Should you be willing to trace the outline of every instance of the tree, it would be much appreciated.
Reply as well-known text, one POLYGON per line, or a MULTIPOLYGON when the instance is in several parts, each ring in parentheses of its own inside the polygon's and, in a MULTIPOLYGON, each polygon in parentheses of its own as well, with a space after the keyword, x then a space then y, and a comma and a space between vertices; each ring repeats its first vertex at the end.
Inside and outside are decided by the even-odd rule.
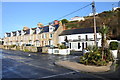
POLYGON ((102 58, 103 60, 104 53, 104 49, 105 49, 107 45, 106 41, 107 43, 106 39, 107 41, 106 37, 109 32, 109 27, 108 27, 104 25, 102 26, 104 27, 100 27, 102 28, 98 31, 101 33, 102 39, 101 41, 102 45, 102 58))
POLYGON ((69 22, 67 19, 63 19, 61 20, 62 24, 65 24, 69 22))

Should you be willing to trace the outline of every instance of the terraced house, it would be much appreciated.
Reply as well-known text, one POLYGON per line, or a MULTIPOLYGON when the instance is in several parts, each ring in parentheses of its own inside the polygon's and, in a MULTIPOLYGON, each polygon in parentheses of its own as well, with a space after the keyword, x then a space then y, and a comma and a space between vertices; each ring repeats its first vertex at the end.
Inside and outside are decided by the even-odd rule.
POLYGON ((50 24, 51 25, 44 26, 40 23, 37 24, 37 27, 33 28, 24 27, 22 30, 13 31, 8 33, 5 33, 4 41, 4 45, 18 45, 20 46, 24 44, 30 44, 35 46, 40 47, 48 45, 52 45, 57 46, 58 42, 58 36, 63 30, 62 25, 59 21, 55 20, 54 23, 50 24))

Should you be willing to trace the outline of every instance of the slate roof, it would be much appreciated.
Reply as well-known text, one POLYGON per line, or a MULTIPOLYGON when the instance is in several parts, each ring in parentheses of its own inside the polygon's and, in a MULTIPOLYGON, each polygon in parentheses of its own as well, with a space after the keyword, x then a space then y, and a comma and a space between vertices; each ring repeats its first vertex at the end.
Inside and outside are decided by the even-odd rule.
POLYGON ((49 32, 49 26, 45 26, 44 28, 43 26, 43 32, 42 30, 43 34, 45 32, 49 32))
POLYGON ((21 33, 21 30, 18 30, 19 33, 21 33))
MULTIPOLYGON (((89 27, 91 28, 85 28, 75 29, 65 30, 58 36, 66 35, 79 34, 90 33, 94 33, 93 27, 89 27)), ((99 32, 97 31, 101 28, 97 27, 96 30, 97 34, 99 32)))
POLYGON ((30 29, 26 30, 22 30, 25 32, 25 35, 30 34, 30 29))
MULTIPOLYGON (((49 32, 49 26, 46 26, 42 27, 37 27, 42 30, 39 34, 42 33, 49 32)), ((30 29, 22 30, 26 33, 24 35, 30 34, 30 29)), ((56 31, 58 29, 59 25, 60 24, 57 24, 52 26, 55 27, 54 31, 56 31)), ((38 28, 34 27, 36 28, 32 28, 32 30, 35 30, 33 34, 36 34, 36 29, 38 28)), ((13 31, 14 35, 15 37, 16 35, 16 31, 13 31)), ((21 30, 18 30, 18 31, 20 34, 21 36, 21 30)), ((11 35, 11 33, 5 33, 8 34, 10 37, 11 35)))
POLYGON ((58 29, 59 25, 59 24, 55 25, 54 24, 55 30, 53 31, 56 31, 58 29))
POLYGON ((10 33, 5 33, 8 34, 12 34, 10 33))
MULTIPOLYGON (((41 28, 39 26, 39 29, 43 29, 41 33, 48 32, 49 32, 49 26, 45 26, 41 28)), ((59 25, 59 24, 52 26, 55 27, 54 31, 56 31, 58 29, 59 25)))

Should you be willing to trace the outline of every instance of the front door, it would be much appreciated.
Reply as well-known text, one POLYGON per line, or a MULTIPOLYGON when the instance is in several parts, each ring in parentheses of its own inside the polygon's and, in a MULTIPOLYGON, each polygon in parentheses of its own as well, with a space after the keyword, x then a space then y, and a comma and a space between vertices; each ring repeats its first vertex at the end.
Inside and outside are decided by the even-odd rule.
POLYGON ((84 49, 84 41, 82 44, 82 49, 84 49))

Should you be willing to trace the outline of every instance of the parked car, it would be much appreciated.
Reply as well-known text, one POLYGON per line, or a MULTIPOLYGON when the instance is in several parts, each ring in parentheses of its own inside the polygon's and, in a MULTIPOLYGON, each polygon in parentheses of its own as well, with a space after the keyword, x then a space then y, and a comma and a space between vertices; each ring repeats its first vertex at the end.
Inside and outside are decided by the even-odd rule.
POLYGON ((29 44, 23 44, 23 46, 33 46, 35 45, 29 44))
POLYGON ((46 45, 43 47, 48 47, 52 49, 57 48, 59 48, 52 45, 46 45))
POLYGON ((82 53, 85 54, 85 53, 90 52, 89 50, 85 48, 86 49, 83 49, 82 53))

